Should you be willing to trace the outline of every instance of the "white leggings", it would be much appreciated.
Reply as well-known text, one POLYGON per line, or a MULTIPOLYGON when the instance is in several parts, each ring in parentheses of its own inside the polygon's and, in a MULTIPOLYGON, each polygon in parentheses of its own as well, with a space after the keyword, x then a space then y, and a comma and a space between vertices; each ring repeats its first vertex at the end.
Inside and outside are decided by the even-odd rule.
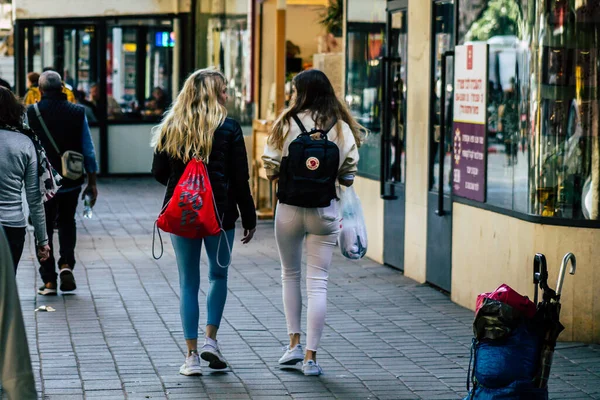
POLYGON ((306 273, 308 302, 307 319, 307 337, 306 350, 316 351, 324 328, 327 305, 327 294, 328 272, 340 228, 340 221, 338 215, 338 201, 334 199, 328 208, 304 208, 282 204, 278 204, 275 221, 275 235, 282 266, 283 301, 287 324, 288 334, 301 333, 302 296, 301 291, 301 266, 303 242, 306 236, 307 260, 307 269, 306 273))

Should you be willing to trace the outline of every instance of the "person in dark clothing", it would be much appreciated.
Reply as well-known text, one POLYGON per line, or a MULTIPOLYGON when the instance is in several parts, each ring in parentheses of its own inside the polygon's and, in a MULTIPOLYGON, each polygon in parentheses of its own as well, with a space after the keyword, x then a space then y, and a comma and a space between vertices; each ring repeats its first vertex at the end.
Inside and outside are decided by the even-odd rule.
POLYGON ((165 91, 160 87, 155 87, 152 92, 152 96, 146 100, 145 109, 146 110, 155 115, 161 115, 165 112, 169 105, 169 100, 167 95, 165 91))
POLYGON ((89 123, 97 123, 97 119, 96 117, 97 111, 96 107, 92 102, 87 100, 85 92, 78 90, 77 89, 74 93, 76 100, 77 104, 81 105, 85 109, 86 115, 86 119, 87 117, 89 123))
POLYGON ((218 214, 222 220, 222 227, 225 232, 202 239, 190 239, 175 235, 170 235, 175 252, 180 276, 180 311, 188 352, 185 362, 180 369, 182 375, 201 375, 200 357, 208 362, 211 369, 226 370, 228 365, 220 351, 216 338, 226 300, 228 267, 231 259, 230 248, 226 243, 233 243, 236 220, 241 216, 244 233, 242 243, 249 243, 254 234, 256 225, 256 214, 250 189, 246 149, 240 124, 226 116, 227 90, 225 76, 214 70, 199 70, 192 74, 185 83, 181 93, 156 130, 152 143, 155 149, 152 171, 157 180, 167 187, 164 205, 169 201, 190 159, 208 160, 207 171, 214 194, 218 214), (209 268, 209 289, 207 299, 207 312, 206 337, 199 356, 197 346, 199 313, 198 296, 200 285, 200 253, 203 242, 206 246, 209 268))
POLYGON ((4 234, 2 226, 0 229, 0 382, 2 386, 0 390, 0 398, 27 400, 38 400, 36 386, 31 361, 26 331, 13 268, 13 261, 11 255, 12 249, 4 234), (4 390, 4 396, 1 395, 4 390))
POLYGON ((11 85, 5 80, 1 78, 0 79, 0 87, 4 87, 5 88, 12 91, 11 85))
MULTIPOLYGON (((62 170, 61 155, 67 151, 76 151, 84 155, 84 166, 87 173, 88 183, 82 197, 89 194, 93 206, 97 197, 96 177, 97 167, 94 148, 84 108, 69 102, 64 92, 60 74, 53 71, 47 71, 40 76, 39 87, 43 98, 37 103, 40 114, 39 118, 33 105, 28 108, 27 116, 30 127, 36 132, 44 148, 53 167, 58 171, 62 170), (52 137, 47 134, 44 124, 52 137)), ((76 290, 76 284, 73 271, 75 264, 76 230, 75 213, 85 176, 75 180, 63 178, 61 187, 56 196, 45 203, 46 227, 51 250, 49 258, 45 261, 40 260, 40 272, 44 285, 39 288, 38 293, 42 295, 57 295, 57 281, 56 264, 52 242, 55 219, 58 225, 60 250, 60 258, 58 262, 61 285, 59 290, 66 292, 76 290)))

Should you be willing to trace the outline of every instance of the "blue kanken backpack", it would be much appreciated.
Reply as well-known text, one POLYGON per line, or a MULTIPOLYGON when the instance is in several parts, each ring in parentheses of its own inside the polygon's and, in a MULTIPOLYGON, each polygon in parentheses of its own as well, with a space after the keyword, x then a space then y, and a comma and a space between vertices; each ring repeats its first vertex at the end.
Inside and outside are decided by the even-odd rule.
POLYGON ((290 143, 288 156, 283 158, 281 162, 279 184, 277 195, 280 203, 307 208, 328 207, 333 199, 337 198, 336 187, 336 182, 339 166, 340 154, 338 146, 327 138, 329 131, 335 127, 337 120, 336 118, 328 129, 313 129, 308 132, 296 114, 292 116, 302 133, 290 143))

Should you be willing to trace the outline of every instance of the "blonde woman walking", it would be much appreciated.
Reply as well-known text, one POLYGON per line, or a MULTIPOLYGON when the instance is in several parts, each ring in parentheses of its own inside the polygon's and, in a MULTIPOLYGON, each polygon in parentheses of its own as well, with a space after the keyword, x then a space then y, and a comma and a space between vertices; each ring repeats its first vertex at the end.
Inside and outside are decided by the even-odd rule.
POLYGON ((175 188, 189 161, 195 158, 205 160, 219 215, 225 233, 200 239, 192 239, 171 235, 179 272, 180 288, 180 314, 188 350, 186 360, 179 370, 182 375, 198 375, 202 374, 199 357, 209 362, 209 368, 223 371, 228 369, 228 365, 219 348, 217 336, 227 296, 227 280, 231 254, 229 244, 233 245, 235 224, 241 213, 244 235, 241 241, 245 244, 250 242, 255 232, 256 215, 249 185, 249 175, 247 157, 242 130, 237 122, 227 117, 225 106, 227 99, 227 90, 225 76, 216 70, 199 70, 192 74, 186 81, 182 90, 160 125, 156 128, 152 143, 155 149, 152 171, 156 179, 167 187, 164 204, 170 200, 175 188), (209 267, 208 280, 206 336, 199 355, 197 344, 199 316, 200 260, 202 243, 206 246, 209 267))
POLYGON ((328 272, 340 227, 340 221, 338 215, 337 182, 346 186, 352 185, 357 168, 360 134, 365 129, 353 119, 344 105, 339 101, 329 80, 322 71, 310 70, 298 74, 292 81, 293 92, 290 106, 281 115, 275 123, 267 144, 263 158, 268 176, 272 179, 279 179, 278 200, 275 222, 275 235, 282 266, 283 301, 290 343, 280 361, 280 365, 294 365, 302 360, 304 375, 320 375, 322 371, 316 356, 324 325, 326 313, 328 272), (302 300, 301 289, 301 264, 303 244, 306 240, 307 268, 306 274, 308 299, 306 353, 304 354, 300 343, 302 300))

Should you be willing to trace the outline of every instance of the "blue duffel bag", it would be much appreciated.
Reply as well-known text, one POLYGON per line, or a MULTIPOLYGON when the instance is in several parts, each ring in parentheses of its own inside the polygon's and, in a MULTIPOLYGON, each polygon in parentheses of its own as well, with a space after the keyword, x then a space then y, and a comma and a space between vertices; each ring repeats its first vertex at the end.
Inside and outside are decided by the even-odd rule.
POLYGON ((477 384, 490 388, 500 388, 508 386, 513 382, 531 380, 535 375, 540 353, 540 340, 536 334, 528 329, 525 323, 521 323, 506 339, 490 340, 484 340, 474 343, 474 376, 477 384))
POLYGON ((547 388, 542 389, 534 388, 531 379, 524 381, 519 381, 513 382, 507 386, 500 388, 489 388, 479 385, 475 386, 469 394, 464 400, 548 400, 548 393, 547 388))
POLYGON ((547 389, 539 389, 534 387, 532 382, 538 366, 541 342, 538 335, 528 327, 527 323, 523 322, 514 328, 505 338, 492 340, 491 339, 473 340, 472 353, 473 373, 468 376, 474 387, 465 399, 482 400, 547 400, 548 396, 547 389))

